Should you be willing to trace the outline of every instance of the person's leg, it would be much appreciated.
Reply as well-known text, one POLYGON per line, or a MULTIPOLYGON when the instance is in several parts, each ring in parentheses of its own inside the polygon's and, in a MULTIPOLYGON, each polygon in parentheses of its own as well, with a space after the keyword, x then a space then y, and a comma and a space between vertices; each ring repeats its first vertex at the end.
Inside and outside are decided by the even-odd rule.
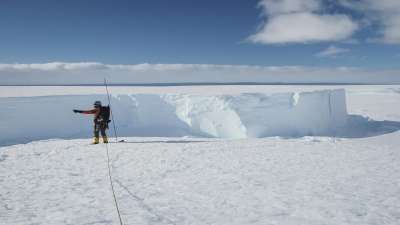
POLYGON ((107 125, 107 124, 103 122, 104 123, 101 123, 100 129, 103 141, 103 143, 108 143, 108 138, 106 133, 107 125))
POLYGON ((99 142, 99 136, 100 128, 99 123, 94 123, 94 139, 93 144, 98 144, 99 142))

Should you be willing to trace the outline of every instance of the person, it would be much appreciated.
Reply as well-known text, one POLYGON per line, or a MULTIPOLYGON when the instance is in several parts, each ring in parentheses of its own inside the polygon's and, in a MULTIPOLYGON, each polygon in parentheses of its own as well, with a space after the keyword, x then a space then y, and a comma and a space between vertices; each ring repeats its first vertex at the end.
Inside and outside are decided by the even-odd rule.
POLYGON ((108 143, 108 138, 106 132, 108 128, 108 123, 110 122, 109 118, 109 114, 110 110, 109 111, 109 106, 102 106, 101 101, 95 101, 94 105, 94 109, 88 110, 80 110, 74 109, 73 112, 76 113, 86 114, 90 114, 94 115, 94 139, 93 144, 98 144, 99 142, 99 133, 101 133, 103 141, 103 143, 108 143))

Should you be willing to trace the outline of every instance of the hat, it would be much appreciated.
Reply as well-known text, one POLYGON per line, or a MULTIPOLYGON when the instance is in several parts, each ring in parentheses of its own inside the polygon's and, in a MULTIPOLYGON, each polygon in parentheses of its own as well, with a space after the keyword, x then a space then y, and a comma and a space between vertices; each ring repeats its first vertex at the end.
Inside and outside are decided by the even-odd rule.
POLYGON ((102 101, 95 101, 94 103, 94 107, 100 107, 102 105, 101 102, 102 101))

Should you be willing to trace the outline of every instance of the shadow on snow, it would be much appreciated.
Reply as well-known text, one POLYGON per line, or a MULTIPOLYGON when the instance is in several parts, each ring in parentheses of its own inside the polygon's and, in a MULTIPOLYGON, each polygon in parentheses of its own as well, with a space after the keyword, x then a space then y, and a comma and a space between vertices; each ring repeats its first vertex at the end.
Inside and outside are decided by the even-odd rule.
POLYGON ((335 135, 333 136, 344 138, 364 138, 378 136, 386 134, 395 132, 400 130, 400 122, 396 121, 376 121, 369 118, 358 115, 349 115, 346 127, 335 135))
MULTIPOLYGON (((365 138, 377 136, 395 132, 400 130, 400 122, 396 121, 376 121, 369 118, 358 115, 349 115, 348 117, 346 126, 329 134, 323 135, 314 135, 310 134, 309 136, 335 137, 340 138, 365 138)), ((90 133, 85 134, 81 134, 67 137, 65 136, 58 136, 56 135, 52 137, 48 136, 39 137, 33 138, 28 137, 12 140, 6 142, 0 143, 0 147, 18 144, 23 144, 28 143, 32 141, 36 141, 49 139, 60 138, 69 140, 79 138, 90 138, 90 133)), ((150 144, 154 143, 167 144, 176 144, 195 143, 208 142, 204 140, 170 140, 128 141, 120 142, 120 143, 143 144, 150 144)), ((279 137, 290 139, 298 138, 303 136, 290 135, 288 136, 281 136, 279 137)), ((133 134, 129 135, 130 134, 125 133, 126 136, 139 137, 148 137, 150 136, 137 135, 133 134)), ((152 137, 166 137, 156 135, 152 137)), ((197 136, 204 137, 210 137, 200 135, 197 136)), ((116 142, 110 142, 114 144, 119 144, 116 142)), ((174 137, 180 137, 178 135, 174 137)), ((265 136, 266 138, 271 136, 265 136)))

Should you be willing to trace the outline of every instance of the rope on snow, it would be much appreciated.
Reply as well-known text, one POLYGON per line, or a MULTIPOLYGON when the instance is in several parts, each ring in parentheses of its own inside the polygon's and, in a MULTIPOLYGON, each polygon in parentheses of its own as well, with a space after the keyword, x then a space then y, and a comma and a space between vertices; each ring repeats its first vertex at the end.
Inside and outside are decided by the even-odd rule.
POLYGON ((124 225, 123 224, 120 212, 119 207, 115 193, 113 181, 111 173, 110 160, 108 144, 107 142, 106 145, 107 161, 108 171, 109 179, 112 192, 114 200, 114 202, 118 216, 120 225, 124 225))

